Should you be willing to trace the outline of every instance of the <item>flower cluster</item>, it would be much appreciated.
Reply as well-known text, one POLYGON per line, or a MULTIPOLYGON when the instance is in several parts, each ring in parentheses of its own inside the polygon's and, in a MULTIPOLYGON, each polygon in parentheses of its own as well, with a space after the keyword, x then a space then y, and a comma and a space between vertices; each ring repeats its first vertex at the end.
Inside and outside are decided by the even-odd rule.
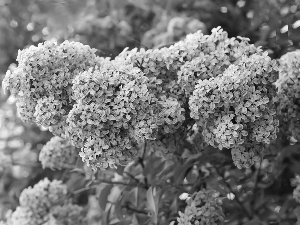
POLYGON ((239 60, 241 56, 246 56, 248 57, 253 54, 261 54, 262 50, 248 43, 249 39, 238 37, 238 39, 234 38, 228 38, 227 32, 224 32, 220 29, 213 30, 211 35, 204 35, 197 40, 195 36, 191 35, 187 38, 191 43, 198 41, 199 45, 197 48, 197 54, 190 60, 186 62, 182 65, 177 73, 178 77, 178 82, 181 88, 185 93, 188 98, 192 93, 198 80, 203 80, 218 76, 224 72, 230 65, 235 63, 239 60))
POLYGON ((43 168, 59 169, 57 170, 59 170, 63 168, 67 168, 74 164, 78 155, 77 149, 66 140, 57 136, 55 136, 43 146, 39 155, 39 160, 41 161, 43 168))
POLYGON ((83 212, 83 208, 80 206, 69 203, 66 204, 59 206, 61 205, 59 205, 55 207, 51 210, 51 213, 49 213, 48 220, 44 225, 82 225, 86 224, 86 219, 82 216, 83 212))
POLYGON ((19 201, 20 201, 20 206, 17 207, 15 211, 10 214, 7 218, 6 225, 37 225, 44 224, 48 225, 52 224, 63 225, 83 224, 84 218, 82 215, 83 211, 82 207, 70 203, 62 204, 58 204, 61 200, 66 198, 67 194, 67 187, 61 181, 55 180, 51 182, 46 178, 34 186, 26 189, 21 193, 19 201))
POLYGON ((298 140, 300 139, 300 119, 299 121, 300 113, 299 115, 300 109, 300 84, 299 80, 300 76, 300 59, 299 61, 300 54, 300 50, 287 53, 280 58, 279 63, 280 63, 279 78, 276 82, 276 86, 278 87, 278 94, 277 98, 278 106, 278 110, 279 114, 281 114, 284 121, 289 123, 289 129, 294 137, 298 140))
POLYGON ((153 83, 153 87, 160 96, 165 95, 168 97, 173 97, 177 99, 181 102, 185 100, 181 82, 182 78, 180 73, 181 67, 187 64, 195 58, 199 57, 203 54, 207 54, 215 50, 216 46, 223 41, 228 39, 227 33, 223 31, 220 27, 212 30, 212 35, 204 35, 201 31, 195 32, 197 33, 187 35, 186 39, 178 42, 167 48, 166 47, 159 49, 151 49, 147 50, 141 49, 140 50, 134 49, 130 51, 124 50, 118 57, 124 58, 129 63, 131 63, 142 70, 147 77, 151 78, 153 83))
POLYGON ((200 191, 195 193, 191 197, 187 199, 187 205, 184 212, 179 212, 179 217, 177 219, 179 225, 199 224, 204 225, 215 225, 220 222, 224 221, 225 216, 222 210, 221 204, 222 204, 221 200, 217 191, 213 190, 208 190, 204 189, 200 191))
POLYGON ((34 214, 41 216, 42 216, 46 215, 48 211, 53 205, 57 204, 57 202, 66 197, 67 193, 67 187, 60 181, 56 180, 50 181, 46 178, 42 180, 34 186, 26 189, 22 191, 22 192, 19 199, 20 203, 20 207, 27 208, 34 214))
POLYGON ((149 93, 147 85, 148 80, 139 69, 129 65, 123 65, 119 62, 111 61, 104 65, 84 72, 74 79, 72 90, 74 98, 76 102, 68 115, 66 128, 67 136, 74 145, 82 149, 80 155, 84 161, 94 169, 98 168, 103 168, 112 167, 118 164, 122 164, 130 162, 136 154, 136 149, 135 145, 139 143, 139 140, 149 139, 153 139, 159 123, 159 118, 155 118, 155 114, 160 109, 154 96, 149 93))
POLYGON ((19 66, 13 71, 8 71, 2 84, 4 89, 9 89, 12 95, 17 98, 17 105, 19 114, 22 120, 26 122, 35 122, 40 125, 46 127, 56 126, 63 121, 69 110, 72 104, 72 97, 70 91, 72 84, 72 80, 81 72, 92 66, 97 65, 97 58, 95 54, 95 50, 80 43, 64 41, 61 45, 57 45, 55 41, 48 41, 43 44, 39 44, 37 47, 32 46, 22 51, 19 51, 17 59, 19 66))
POLYGON ((151 140, 155 139, 158 132, 169 133, 177 129, 184 119, 183 110, 175 99, 164 96, 157 97, 151 89, 151 82, 140 69, 119 59, 108 61, 101 66, 89 69, 76 77, 73 82, 72 91, 75 103, 69 113, 66 122, 66 134, 72 144, 82 149, 80 155, 85 162, 94 169, 112 167, 119 164, 126 164, 133 160, 137 152, 136 146, 145 140, 151 140))
MULTIPOLYGON (((232 63, 233 63, 243 55, 248 56, 252 54, 262 52, 261 48, 257 48, 253 45, 248 44, 248 40, 240 38, 240 41, 233 38, 229 40, 228 34, 219 27, 212 30, 212 35, 205 35, 200 31, 193 34, 187 35, 186 39, 177 43, 167 48, 143 50, 134 49, 130 51, 125 50, 117 57, 127 61, 128 64, 132 64, 140 69, 150 81, 149 85, 149 90, 154 93, 157 98, 167 102, 168 99, 177 104, 178 112, 176 121, 179 127, 186 118, 184 114, 187 110, 187 101, 193 90, 196 82, 200 79, 205 79, 217 75, 222 72, 232 63), (203 67, 204 74, 201 73, 203 67)), ((167 126, 167 130, 174 131, 167 126)))
POLYGON ((256 151, 253 150, 257 144, 270 144, 271 141, 276 139, 279 122, 276 118, 276 112, 273 98, 275 95, 275 87, 271 84, 276 80, 277 70, 276 62, 272 60, 265 54, 254 54, 248 57, 244 56, 237 62, 231 65, 221 74, 216 77, 203 80, 199 80, 189 100, 189 105, 191 113, 191 117, 195 119, 197 123, 203 130, 203 134, 205 141, 211 145, 220 149, 225 148, 231 148, 233 153, 233 157, 236 164, 240 166, 244 164, 246 168, 255 161, 251 158, 256 155, 256 151), (243 156, 243 158, 238 157, 243 156))
POLYGON ((246 142, 246 143, 243 144, 231 149, 231 153, 233 161, 236 167, 240 169, 245 168, 249 168, 257 162, 258 162, 262 159, 261 158, 260 156, 264 153, 264 149, 267 147, 260 143, 254 143, 256 144, 246 142))
POLYGON ((18 56, 19 66, 12 72, 8 72, 3 82, 3 87, 9 89, 18 101, 19 114, 24 121, 33 122, 48 128, 56 135, 68 139, 71 144, 81 149, 80 155, 85 162, 94 169, 112 167, 130 162, 138 152, 138 147, 142 142, 155 140, 175 133, 196 122, 204 137, 205 142, 215 147, 224 148, 235 148, 235 158, 242 152, 247 153, 258 143, 268 144, 276 138, 278 123, 275 114, 273 99, 275 88, 272 84, 276 78, 276 64, 260 49, 248 43, 248 39, 240 38, 228 38, 228 34, 219 27, 212 30, 212 35, 204 35, 201 31, 187 35, 186 39, 168 47, 147 50, 141 49, 125 50, 113 60, 94 56, 95 50, 76 42, 65 42, 58 46, 55 42, 49 42, 21 51, 18 56), (250 146, 245 149, 239 148, 245 141, 250 146))
MULTIPOLYGON (((240 38, 228 38, 228 34, 219 28, 212 29, 212 35, 204 35, 200 32, 188 35, 186 39, 166 48, 150 50, 140 50, 124 51, 121 56, 142 70, 155 84, 156 96, 165 96, 177 99, 178 103, 183 112, 191 111, 190 117, 196 120, 203 133, 206 142, 215 147, 224 148, 232 148, 241 146, 246 140, 250 143, 262 142, 268 144, 275 139, 278 125, 272 100, 276 89, 271 85, 276 79, 276 73, 277 65, 261 49, 249 44, 248 39, 240 38)), ((182 112, 183 122, 187 117, 182 112)), ((247 153, 250 149, 244 149, 247 153)))

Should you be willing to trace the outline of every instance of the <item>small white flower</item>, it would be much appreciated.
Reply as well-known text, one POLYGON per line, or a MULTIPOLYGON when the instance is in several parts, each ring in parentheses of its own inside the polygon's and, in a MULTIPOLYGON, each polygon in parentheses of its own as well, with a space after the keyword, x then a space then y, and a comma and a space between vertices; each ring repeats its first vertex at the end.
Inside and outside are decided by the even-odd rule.
POLYGON ((235 197, 236 196, 232 193, 228 193, 227 196, 227 197, 229 200, 233 200, 235 197))
POLYGON ((190 198, 190 195, 187 193, 182 193, 179 197, 180 200, 186 200, 190 198))

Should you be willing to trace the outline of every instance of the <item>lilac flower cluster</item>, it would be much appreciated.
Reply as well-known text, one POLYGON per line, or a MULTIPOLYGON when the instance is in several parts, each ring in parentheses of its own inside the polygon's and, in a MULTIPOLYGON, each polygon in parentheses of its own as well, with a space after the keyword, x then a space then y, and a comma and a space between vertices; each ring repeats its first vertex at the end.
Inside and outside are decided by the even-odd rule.
POLYGON ((34 186, 26 189, 22 191, 22 192, 19 199, 20 203, 20 207, 27 208, 36 215, 43 216, 47 214, 49 209, 60 200, 66 197, 67 193, 67 187, 60 181, 56 180, 50 181, 46 178, 42 180, 34 186))
MULTIPOLYGON (((40 125, 46 127, 56 135, 68 139, 71 144, 81 149, 80 155, 85 162, 95 170, 99 168, 103 169, 121 164, 126 164, 134 159, 138 152, 140 144, 146 141, 151 141, 161 138, 167 140, 167 136, 175 134, 178 130, 196 122, 204 137, 205 142, 215 147, 233 149, 236 158, 235 162, 244 162, 248 166, 252 150, 257 143, 268 144, 276 138, 278 122, 275 115, 273 100, 275 90, 272 84, 276 78, 276 64, 261 49, 249 44, 247 38, 228 38, 228 34, 220 28, 214 28, 211 35, 205 35, 200 31, 189 35, 183 40, 167 48, 146 50, 142 49, 125 50, 113 60, 95 56, 95 50, 76 42, 68 42, 58 45, 54 42, 49 42, 21 51, 18 57, 19 65, 16 70, 7 73, 3 83, 4 89, 9 89, 16 98, 20 116, 27 122, 35 122, 40 125), (242 150, 241 146, 246 142, 248 147, 242 150), (237 158, 243 155, 243 159, 237 158)), ((160 152, 172 153, 165 149, 160 152)))
POLYGON ((291 133, 295 139, 300 140, 300 119, 299 121, 300 113, 299 115, 300 109, 300 84, 299 80, 300 76, 300 50, 295 51, 287 53, 280 58, 279 63, 280 63, 279 78, 276 82, 276 86, 278 87, 278 94, 277 98, 279 115, 280 113, 285 123, 288 123, 289 129, 291 133))
POLYGON ((60 181, 56 180, 50 181, 46 178, 34 186, 26 189, 22 192, 19 199, 21 205, 17 207, 15 211, 8 215, 7 220, 4 224, 7 225, 38 225, 43 224, 48 225, 52 224, 71 225, 75 224, 79 225, 83 224, 84 218, 82 214, 83 212, 83 208, 79 206, 70 203, 62 204, 59 202, 67 197, 67 187, 60 181))
POLYGON ((191 197, 187 199, 187 205, 184 212, 179 212, 179 216, 177 219, 179 225, 201 224, 202 225, 216 225, 225 220, 225 216, 221 206, 222 202, 217 191, 213 190, 208 190, 204 189, 200 191, 195 193, 191 197))
MULTIPOLYGON (((65 117, 68 113, 73 103, 71 89, 73 79, 81 72, 92 66, 96 65, 97 58, 95 54, 95 50, 80 43, 64 41, 61 45, 57 45, 55 41, 48 41, 37 46, 32 46, 22 51, 19 51, 17 59, 19 66, 13 71, 8 71, 2 83, 4 89, 8 89, 13 96, 17 98, 17 105, 19 114, 22 120, 26 122, 35 123, 45 127, 57 126, 64 121, 65 117)), ((64 136, 63 131, 57 135, 64 136)))
MULTIPOLYGON (((186 39, 166 48, 150 50, 139 50, 125 51, 118 57, 122 57, 128 62, 141 69, 145 74, 156 86, 152 85, 156 96, 177 99, 178 107, 182 108, 182 117, 181 123, 190 117, 195 120, 202 131, 205 141, 214 147, 225 148, 231 148, 235 155, 235 163, 241 167, 247 167, 253 164, 253 160, 250 156, 258 143, 268 144, 275 139, 278 131, 278 122, 276 118, 273 100, 275 93, 275 88, 272 84, 277 78, 277 63, 272 60, 261 49, 249 44, 246 38, 228 38, 228 34, 219 28, 212 29, 212 35, 204 35, 200 32, 188 35, 186 39), (241 149, 243 142, 247 142, 247 148, 241 149), (243 155, 243 160, 237 157, 243 155), (190 115, 183 114, 190 111, 190 115), (244 165, 239 163, 245 161, 244 165)), ((258 161, 258 156, 253 158, 258 161)))
POLYGON ((64 204, 56 206, 51 209, 51 213, 48 216, 48 221, 43 225, 54 225, 52 224, 59 225, 82 225, 87 224, 86 220, 83 216, 83 212, 84 212, 83 208, 80 206, 69 203, 64 204))
POLYGON ((159 109, 153 95, 148 92, 147 79, 138 69, 131 66, 119 64, 113 61, 111 61, 98 68, 91 69, 82 73, 74 80, 72 89, 76 103, 68 115, 66 131, 71 143, 82 149, 80 155, 85 162, 94 169, 101 168, 113 167, 118 164, 124 164, 130 162, 136 154, 136 146, 140 140, 146 139, 153 139, 157 128, 158 120, 155 116, 155 112, 159 109))
MULTIPOLYGON (((211 35, 204 35, 200 40, 196 40, 199 44, 199 51, 197 51, 197 55, 189 61, 185 62, 177 73, 178 77, 178 82, 185 93, 187 97, 191 96, 196 84, 199 80, 203 80, 218 76, 224 72, 229 66, 237 61, 243 56, 249 56, 253 54, 261 54, 262 50, 248 43, 249 39, 238 37, 238 39, 234 38, 228 38, 227 32, 224 32, 220 29, 213 30, 211 35)), ((196 38, 191 35, 190 37, 191 41, 196 38)))
POLYGON ((270 144, 271 141, 276 139, 276 134, 278 130, 279 121, 277 120, 273 97, 275 96, 275 86, 271 86, 277 77, 277 67, 276 62, 272 60, 264 53, 260 55, 254 54, 248 57, 244 56, 237 62, 231 65, 221 74, 216 77, 203 80, 199 80, 189 100, 189 105, 191 112, 191 116, 203 130, 203 134, 206 142, 215 147, 232 149, 233 157, 235 164, 239 167, 248 167, 253 165, 253 161, 257 160, 255 148, 259 144, 270 144))
POLYGON ((74 164, 78 155, 77 149, 66 140, 57 136, 56 136, 52 138, 43 147, 40 152, 39 156, 39 160, 41 161, 43 168, 48 168, 61 170, 63 168, 68 168, 73 164, 74 164))
POLYGON ((229 65, 233 63, 242 56, 248 56, 255 53, 262 53, 261 49, 249 44, 248 39, 239 37, 238 39, 232 38, 228 38, 228 34, 219 27, 212 30, 212 35, 205 35, 200 31, 187 35, 186 39, 175 44, 167 48, 143 50, 145 49, 127 51, 127 48, 118 56, 126 60, 142 70, 146 76, 151 78, 154 82, 156 91, 162 95, 170 96, 176 98, 181 102, 185 99, 185 95, 189 96, 193 90, 196 82, 200 79, 207 79, 223 72, 229 65))

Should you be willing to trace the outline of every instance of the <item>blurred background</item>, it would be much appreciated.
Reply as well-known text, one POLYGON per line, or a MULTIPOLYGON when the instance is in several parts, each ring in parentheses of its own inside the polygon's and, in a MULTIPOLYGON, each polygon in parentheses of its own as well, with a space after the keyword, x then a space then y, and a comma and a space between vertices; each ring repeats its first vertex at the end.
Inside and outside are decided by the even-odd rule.
MULTIPOLYGON (((125 48, 156 48, 173 43, 183 38, 187 34, 201 30, 208 35, 213 27, 221 26, 231 37, 242 36, 250 38, 251 42, 267 50, 272 58, 278 58, 288 51, 300 48, 300 0, 142 0, 0 0, 0 82, 3 78, 7 70, 15 68, 16 58, 19 50, 54 38, 60 43, 65 40, 73 40, 81 42, 97 49, 97 55, 105 57, 115 57, 125 48)), ((50 132, 42 130, 34 125, 23 123, 18 117, 16 110, 14 99, 1 91, 0 100, 0 219, 2 219, 8 209, 14 209, 18 204, 18 196, 23 189, 36 183, 44 177, 59 178, 65 176, 64 171, 43 170, 38 159, 38 154, 42 147, 52 136, 50 132)), ((79 203, 87 200, 79 199, 79 203)))

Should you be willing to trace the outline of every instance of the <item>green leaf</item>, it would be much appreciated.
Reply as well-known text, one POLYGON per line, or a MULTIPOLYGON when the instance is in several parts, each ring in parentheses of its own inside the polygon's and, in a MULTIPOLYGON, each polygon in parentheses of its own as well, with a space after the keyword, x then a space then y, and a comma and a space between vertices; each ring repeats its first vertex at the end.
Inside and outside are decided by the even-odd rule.
POLYGON ((159 180, 166 180, 171 177, 174 173, 174 168, 177 166, 174 164, 172 164, 168 166, 164 169, 163 170, 159 175, 159 180))
POLYGON ((147 201, 151 214, 151 224, 155 224, 156 225, 158 221, 158 209, 159 195, 155 187, 154 188, 150 187, 147 192, 147 201))
POLYGON ((108 197, 108 201, 112 203, 116 203, 117 202, 125 187, 114 186, 111 190, 111 191, 108 197))
POLYGON ((132 221, 131 225, 139 225, 139 222, 136 216, 136 214, 133 214, 132 219, 132 221))
POLYGON ((193 158, 189 160, 188 160, 182 165, 177 167, 177 168, 174 172, 175 183, 178 185, 178 184, 182 183, 186 175, 187 170, 189 170, 194 164, 197 160, 197 158, 193 158))
POLYGON ((100 194, 98 196, 99 204, 102 210, 105 211, 105 210, 107 203, 108 197, 110 193, 113 186, 114 185, 110 185, 102 183, 100 189, 100 194))
POLYGON ((123 220, 122 205, 122 201, 121 203, 122 198, 120 195, 118 199, 115 203, 114 208, 114 213, 119 221, 122 220, 123 220))
POLYGON ((150 187, 147 191, 147 200, 149 207, 154 213, 155 215, 156 213, 156 208, 154 199, 152 187, 150 187))
POLYGON ((138 187, 134 187, 133 189, 128 192, 128 197, 131 203, 136 207, 138 206, 138 192, 139 188, 138 187))
POLYGON ((117 218, 113 219, 112 219, 109 224, 111 225, 115 224, 119 224, 120 222, 121 221, 117 218))
POLYGON ((109 219, 110 215, 111 207, 113 205, 109 204, 108 203, 106 211, 103 213, 102 220, 101 219, 102 224, 108 224, 109 219))

